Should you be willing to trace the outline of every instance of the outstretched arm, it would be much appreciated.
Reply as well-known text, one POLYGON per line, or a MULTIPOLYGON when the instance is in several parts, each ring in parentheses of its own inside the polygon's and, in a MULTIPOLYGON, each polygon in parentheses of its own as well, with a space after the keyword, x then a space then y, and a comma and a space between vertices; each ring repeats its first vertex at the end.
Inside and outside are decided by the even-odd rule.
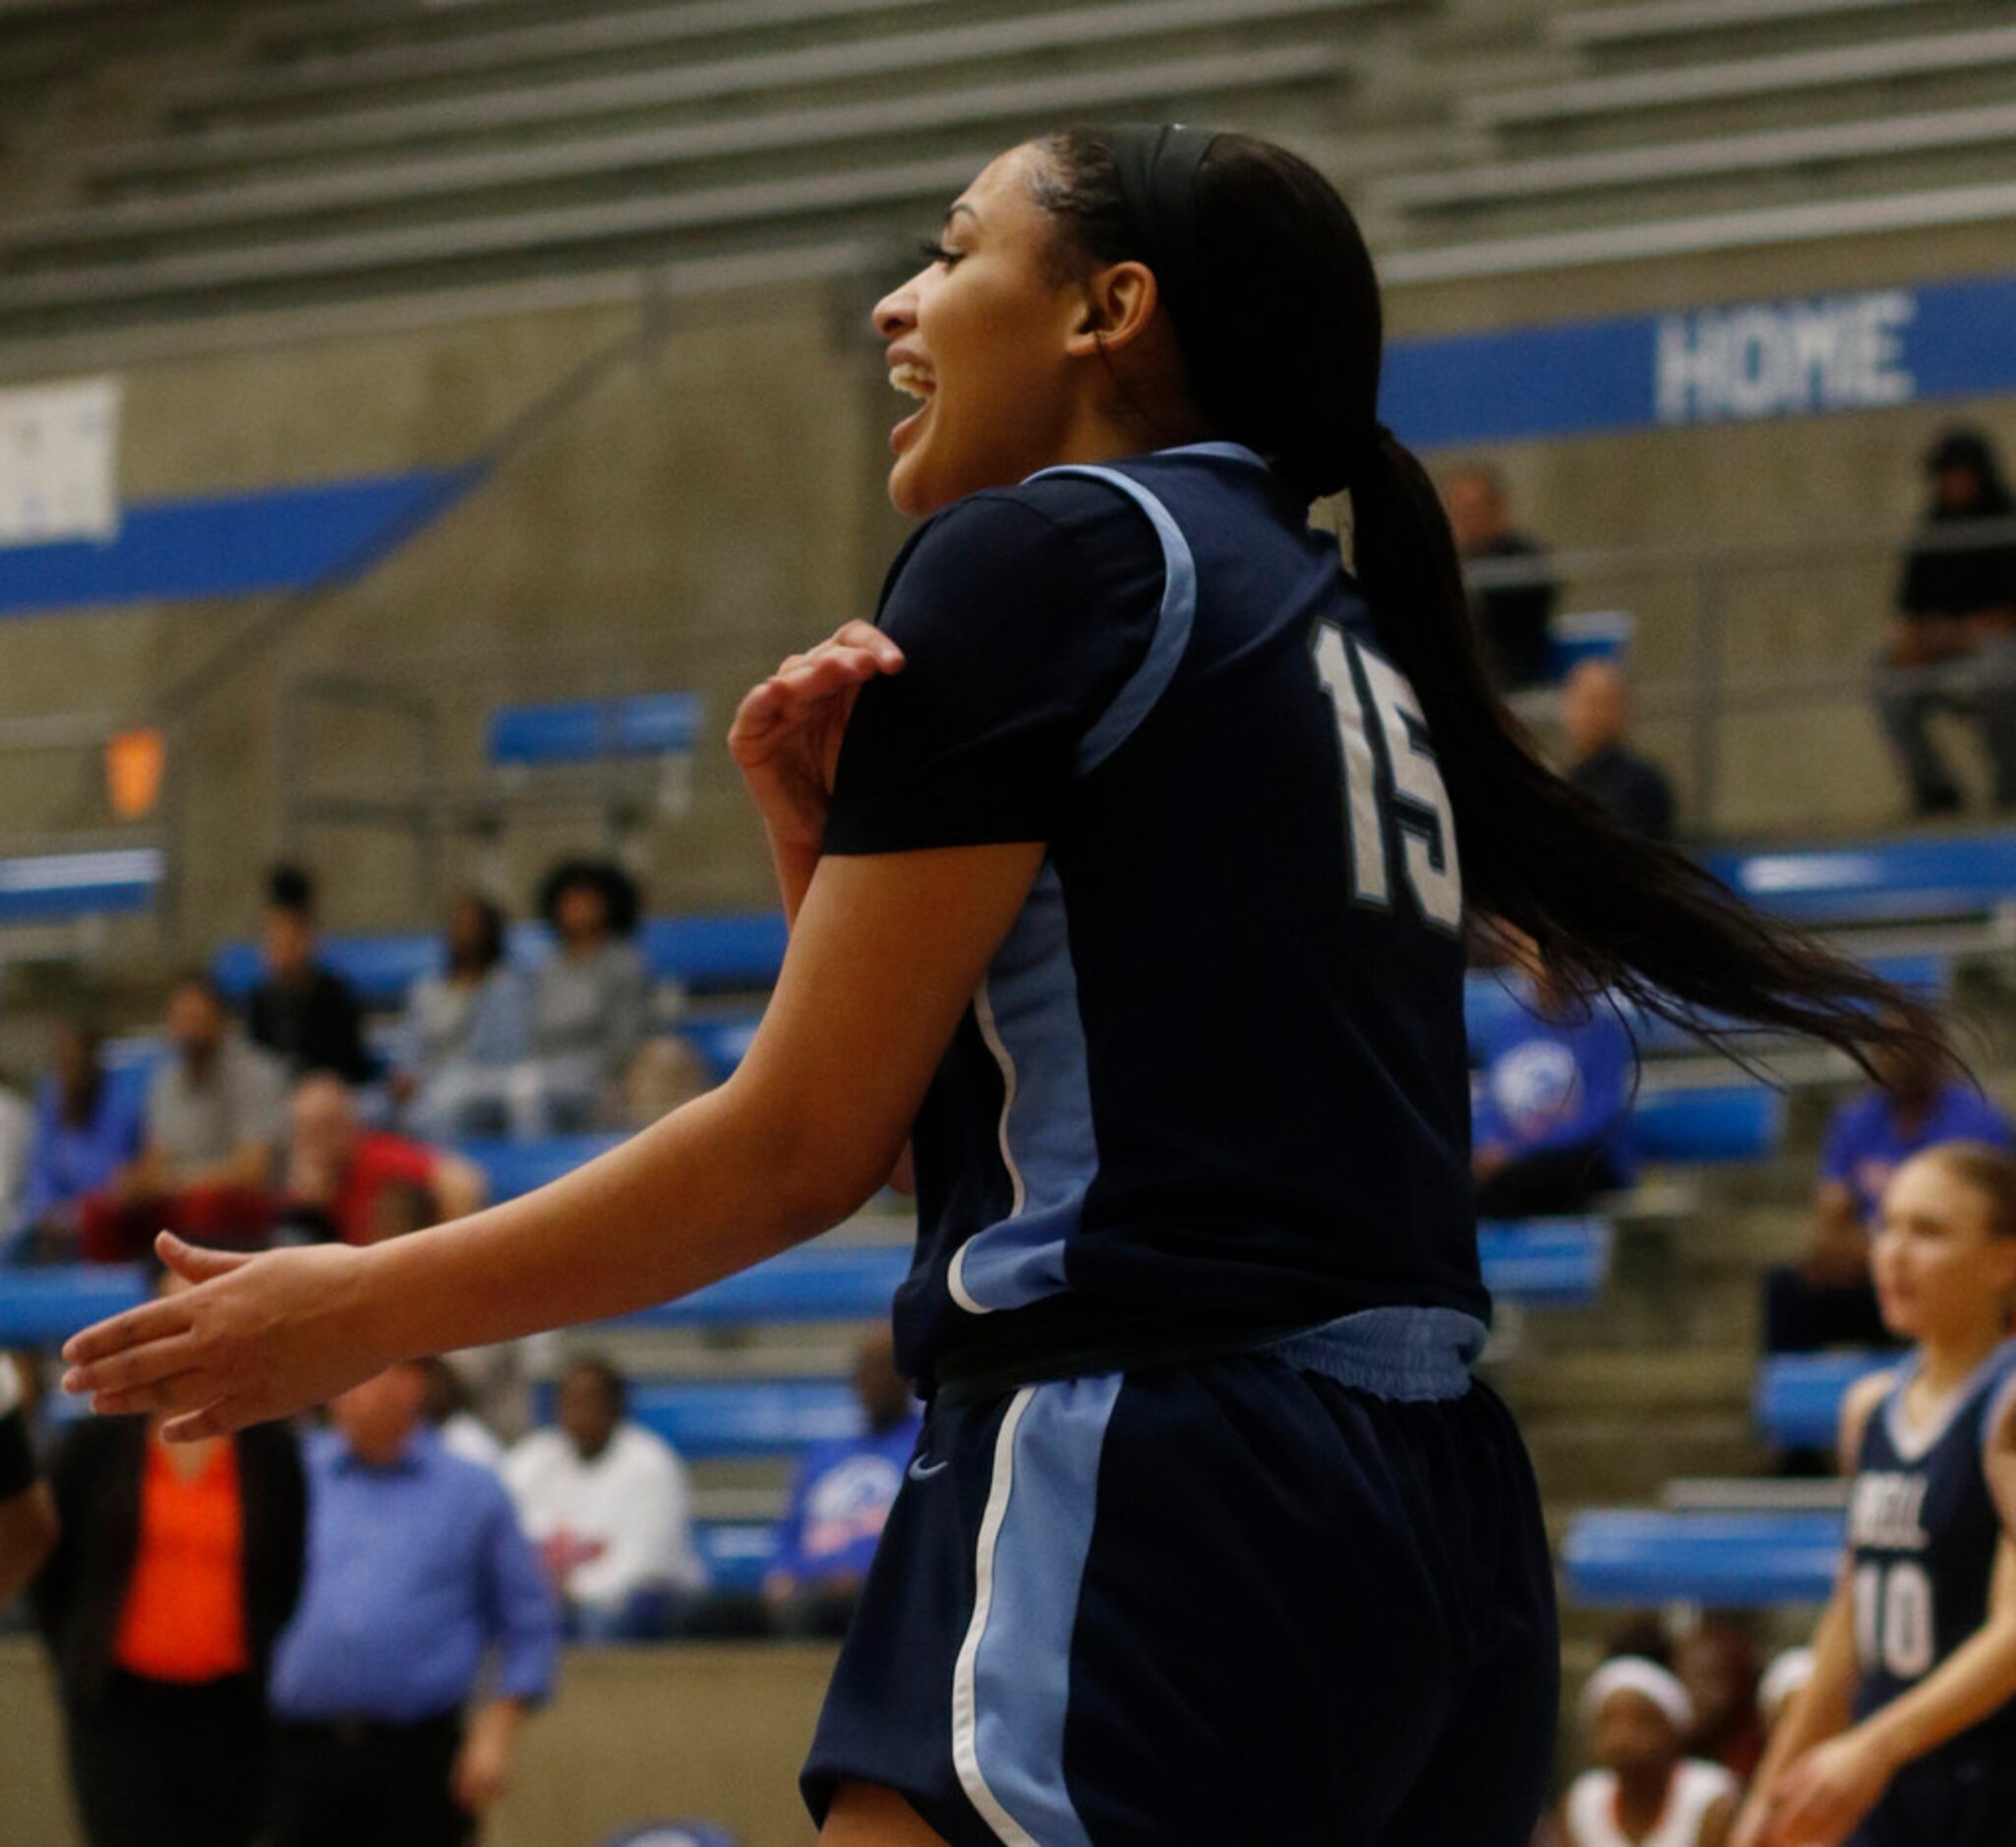
POLYGON ((824 859, 810 882, 775 994, 748 1056, 732 1079, 605 1156, 537 1192, 421 1235, 362 1249, 326 1246, 235 1259, 163 1242, 174 1266, 207 1281, 77 1336, 69 1344, 67 1390, 90 1392, 98 1411, 171 1410, 173 1438, 218 1433, 315 1404, 400 1357, 491 1342, 553 1327, 618 1315, 683 1295, 827 1228, 859 1208, 888 1174, 938 1062, 996 949, 1022 908, 1043 857, 1039 842, 824 859))

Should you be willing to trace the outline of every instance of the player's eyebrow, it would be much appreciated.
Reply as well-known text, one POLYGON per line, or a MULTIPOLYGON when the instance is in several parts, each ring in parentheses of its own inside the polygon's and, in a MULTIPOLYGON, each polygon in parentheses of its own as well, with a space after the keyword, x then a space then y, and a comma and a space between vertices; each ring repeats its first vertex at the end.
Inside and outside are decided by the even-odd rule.
POLYGON ((949 228, 952 219, 957 213, 966 212, 978 225, 980 216, 975 209, 964 201, 953 203, 945 214, 945 225, 949 228))

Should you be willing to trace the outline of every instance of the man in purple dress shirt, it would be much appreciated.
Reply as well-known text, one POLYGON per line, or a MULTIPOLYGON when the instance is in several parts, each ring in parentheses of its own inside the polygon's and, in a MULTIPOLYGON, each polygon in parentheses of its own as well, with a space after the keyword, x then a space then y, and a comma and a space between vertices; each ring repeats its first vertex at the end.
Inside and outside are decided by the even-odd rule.
POLYGON ((514 1737, 525 1715, 553 1690, 559 1643, 558 1612, 505 1490, 489 1470, 447 1453, 424 1422, 426 1371, 409 1362, 391 1368, 334 1400, 333 1427, 307 1446, 311 1526, 306 1576, 297 1612, 275 1645, 269 1690, 275 1721, 273 1847, 441 1847, 474 1841, 479 1817, 508 1781, 514 1737), (480 1704, 464 1719, 492 1652, 497 1657, 480 1704))

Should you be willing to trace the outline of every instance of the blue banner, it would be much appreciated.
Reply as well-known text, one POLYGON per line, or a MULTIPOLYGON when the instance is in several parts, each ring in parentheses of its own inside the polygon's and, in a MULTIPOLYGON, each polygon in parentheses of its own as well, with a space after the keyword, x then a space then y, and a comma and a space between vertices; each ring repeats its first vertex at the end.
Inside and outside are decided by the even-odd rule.
POLYGON ((1804 417, 2016 391, 2016 276, 1999 276, 1429 338, 1393 340, 1388 349, 1382 414, 1403 440, 1418 447, 1804 417))
POLYGON ((0 616, 21 616, 61 609, 158 600, 208 598, 297 589, 363 568, 445 510, 478 477, 480 469, 467 466, 268 489, 229 496, 134 504, 124 509, 116 538, 0 547, 0 616))

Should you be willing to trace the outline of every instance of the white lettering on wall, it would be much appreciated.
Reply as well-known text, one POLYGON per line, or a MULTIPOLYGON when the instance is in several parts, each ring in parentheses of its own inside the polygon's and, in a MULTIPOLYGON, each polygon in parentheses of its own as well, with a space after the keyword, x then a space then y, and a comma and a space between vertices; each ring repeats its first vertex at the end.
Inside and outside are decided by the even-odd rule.
POLYGON ((1892 407, 1912 400, 1917 382, 1905 363, 1903 333, 1917 313, 1916 297, 1908 291, 1891 290, 1784 303, 1702 310, 1662 318, 1657 344, 1657 411, 1663 423, 1697 423, 1803 415, 1822 411, 1892 407))

